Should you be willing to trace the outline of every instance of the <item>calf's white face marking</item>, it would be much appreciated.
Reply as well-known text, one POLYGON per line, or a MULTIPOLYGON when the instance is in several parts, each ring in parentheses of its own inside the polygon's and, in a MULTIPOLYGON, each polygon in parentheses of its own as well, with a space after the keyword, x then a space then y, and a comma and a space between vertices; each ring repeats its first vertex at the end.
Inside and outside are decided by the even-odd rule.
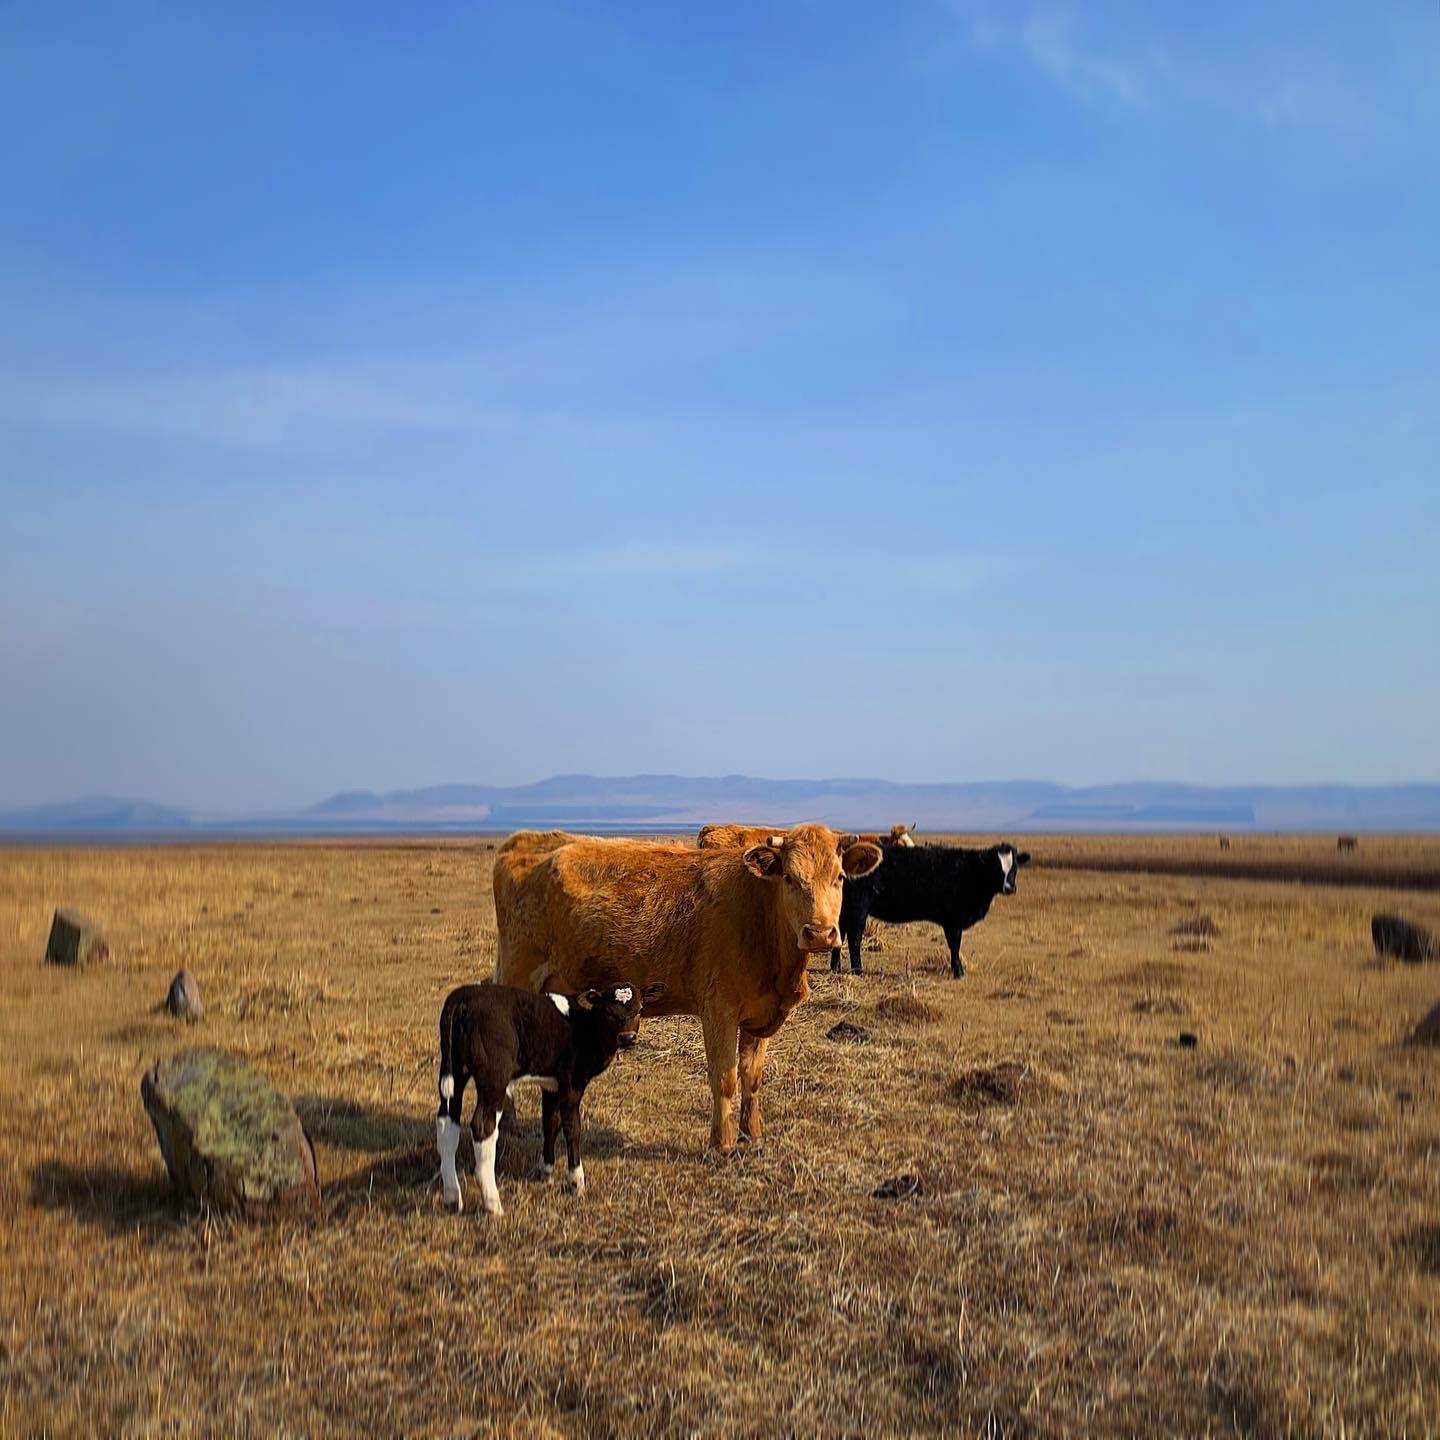
POLYGON ((549 998, 562 1016, 568 1016, 570 1013, 570 1002, 565 996, 554 993, 550 993, 549 998))
POLYGON ((615 992, 615 999, 622 1004, 628 1005, 632 1001, 634 991, 629 987, 618 987, 615 992))

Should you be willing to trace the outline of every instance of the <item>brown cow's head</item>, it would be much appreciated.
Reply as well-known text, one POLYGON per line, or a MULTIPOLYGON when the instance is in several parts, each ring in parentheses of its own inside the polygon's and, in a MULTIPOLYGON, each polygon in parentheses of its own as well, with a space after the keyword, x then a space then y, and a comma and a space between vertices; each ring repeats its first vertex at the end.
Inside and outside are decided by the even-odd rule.
POLYGON ((881 862, 884 854, 878 845, 858 840, 854 835, 840 836, 822 825, 796 825, 788 834, 778 834, 744 852, 743 863, 757 877, 783 885, 783 905, 800 949, 808 952, 829 951, 840 944, 839 923, 843 878, 858 878, 872 872, 881 862))

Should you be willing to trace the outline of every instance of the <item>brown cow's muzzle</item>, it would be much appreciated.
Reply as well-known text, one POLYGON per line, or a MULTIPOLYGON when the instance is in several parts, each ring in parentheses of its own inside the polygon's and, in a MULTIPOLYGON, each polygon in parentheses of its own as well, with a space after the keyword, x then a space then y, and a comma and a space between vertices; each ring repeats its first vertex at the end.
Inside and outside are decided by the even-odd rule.
POLYGON ((840 943, 838 928, 833 925, 826 927, 807 925, 801 929, 797 947, 808 953, 834 950, 840 943))

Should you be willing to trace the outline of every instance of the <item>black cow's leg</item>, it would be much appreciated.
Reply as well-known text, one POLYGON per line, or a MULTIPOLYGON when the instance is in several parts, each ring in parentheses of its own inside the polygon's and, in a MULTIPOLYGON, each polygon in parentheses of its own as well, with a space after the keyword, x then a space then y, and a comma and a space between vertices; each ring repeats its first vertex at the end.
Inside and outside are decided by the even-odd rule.
POLYGON ((580 1152, 580 1100, 578 1096, 568 1095, 560 1099, 558 1106, 567 1142, 568 1182, 578 1193, 584 1193, 585 1181, 580 1152))
POLYGON ((863 972, 861 949, 868 916, 863 914, 856 916, 850 932, 847 938, 849 947, 851 972, 858 975, 863 972))
POLYGON ((832 973, 839 973, 841 968, 841 949, 837 947, 831 950, 830 969, 832 973))
POLYGON ((542 1158, 537 1178, 549 1179, 553 1172, 557 1138, 560 1127, 560 1114, 557 1096, 552 1091, 542 1091, 542 1127, 543 1131, 542 1158))
POLYGON ((960 950, 964 930, 947 928, 945 933, 950 952, 952 977, 957 979, 962 977, 965 973, 960 950))

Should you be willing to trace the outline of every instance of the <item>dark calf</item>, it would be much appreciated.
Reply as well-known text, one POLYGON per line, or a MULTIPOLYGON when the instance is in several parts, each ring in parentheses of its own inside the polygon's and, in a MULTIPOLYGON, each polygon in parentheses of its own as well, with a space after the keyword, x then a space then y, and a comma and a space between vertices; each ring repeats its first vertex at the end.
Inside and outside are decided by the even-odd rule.
MULTIPOLYGON (((942 925, 950 951, 952 973, 957 979, 965 973, 959 952, 963 931, 984 919, 995 896, 1015 894, 1017 869, 1031 860, 1028 852, 1018 852, 1008 843, 981 850, 932 845, 910 848, 890 847, 883 865, 863 878, 845 881, 840 920, 841 937, 849 946, 852 973, 862 973, 861 942, 868 916, 892 923, 928 921, 942 925)), ((840 969, 841 949, 835 948, 830 959, 832 972, 840 969)))
POLYGON ((440 1101, 436 1125, 446 1206, 455 1211, 463 1209, 456 1166, 463 1098, 467 1082, 474 1080, 478 1098, 471 1125, 484 1209, 493 1216, 503 1213, 495 1177, 498 1116, 514 1083, 537 1081, 543 1090, 543 1178, 552 1173, 558 1129, 563 1125, 567 1142, 569 1183, 583 1192, 584 1176, 579 1147, 581 1101, 588 1083, 608 1067, 618 1050, 634 1045, 644 1003, 658 999, 660 986, 642 992, 630 984, 587 990, 573 996, 541 994, 496 984, 460 986, 447 997, 440 1016, 440 1101))

